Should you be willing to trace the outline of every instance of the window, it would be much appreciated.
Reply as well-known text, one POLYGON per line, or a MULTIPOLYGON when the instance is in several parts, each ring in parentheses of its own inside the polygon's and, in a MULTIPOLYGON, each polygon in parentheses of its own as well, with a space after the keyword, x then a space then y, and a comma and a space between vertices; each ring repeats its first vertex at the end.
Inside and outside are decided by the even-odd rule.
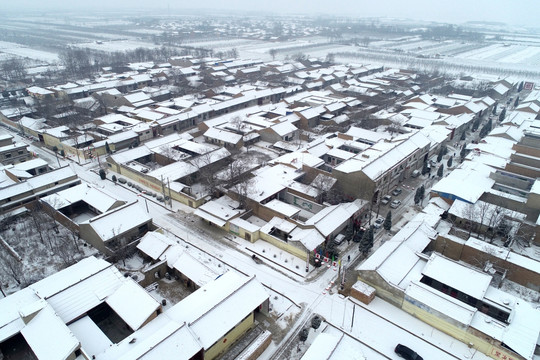
POLYGON ((230 232, 237 234, 239 234, 239 229, 238 225, 234 224, 231 223, 230 226, 230 232))

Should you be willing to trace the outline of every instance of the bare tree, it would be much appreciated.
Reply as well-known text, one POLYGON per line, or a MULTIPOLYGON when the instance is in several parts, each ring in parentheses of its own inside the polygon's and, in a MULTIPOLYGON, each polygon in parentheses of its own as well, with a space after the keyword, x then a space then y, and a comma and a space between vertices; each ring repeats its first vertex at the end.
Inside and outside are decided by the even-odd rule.
POLYGON ((176 154, 175 153, 174 149, 168 144, 163 144, 160 148, 159 147, 161 155, 162 155, 167 158, 167 163, 170 164, 176 161, 175 158, 174 160, 176 154))
POLYGON ((3 297, 6 297, 6 294, 4 290, 4 284, 7 283, 7 276, 4 272, 0 271, 0 293, 2 293, 3 297))
POLYGON ((77 261, 75 255, 78 249, 75 245, 71 240, 69 234, 61 234, 56 236, 54 242, 55 254, 59 256, 63 263, 65 267, 72 265, 77 261))
POLYGON ((19 58, 12 58, 2 62, 1 68, 2 74, 5 80, 14 81, 21 81, 25 79, 27 74, 24 60, 19 58))
POLYGON ((323 174, 318 174, 311 183, 311 185, 318 190, 318 201, 322 203, 329 198, 330 192, 336 181, 335 179, 327 175, 323 174))
POLYGON ((30 215, 32 219, 33 223, 42 243, 46 245, 45 238, 47 238, 49 247, 52 252, 54 250, 53 245, 48 236, 44 237, 44 234, 47 235, 46 228, 45 224, 48 223, 46 217, 42 210, 42 204, 38 201, 34 201, 29 207, 30 211, 30 215))
POLYGON ((229 123, 231 126, 237 133, 242 134, 241 129, 244 124, 243 123, 243 122, 239 115, 232 117, 229 122, 229 123))
POLYGON ((508 210, 500 206, 495 206, 492 210, 489 217, 487 226, 489 226, 484 235, 484 241, 488 232, 490 232, 490 236, 489 243, 493 243, 494 238, 497 233, 496 229, 500 222, 504 220, 508 212, 508 210))
POLYGON ((238 195, 238 199, 240 208, 248 210, 248 199, 253 190, 253 179, 247 179, 243 181, 236 184, 233 188, 237 195, 238 195))
POLYGON ((277 52, 277 49, 273 48, 269 50, 269 54, 272 56, 272 60, 275 60, 275 58, 277 54, 278 50, 277 52))
POLYGON ((461 214, 464 219, 465 217, 466 225, 468 228, 469 232, 468 233, 468 237, 470 237, 472 233, 475 224, 473 220, 477 217, 477 210, 474 204, 467 204, 465 210, 464 208, 464 213, 461 214))
POLYGON ((326 63, 331 65, 335 63, 335 54, 333 53, 327 53, 325 60, 326 63))
POLYGON ((18 285, 21 285, 25 280, 22 261, 14 256, 9 252, 2 248, 0 252, 0 271, 6 276, 12 277, 18 285))
POLYGON ((189 162, 197 168, 198 178, 205 187, 207 192, 211 194, 215 192, 219 184, 219 180, 217 176, 218 167, 215 162, 214 156, 212 151, 199 156, 189 162))

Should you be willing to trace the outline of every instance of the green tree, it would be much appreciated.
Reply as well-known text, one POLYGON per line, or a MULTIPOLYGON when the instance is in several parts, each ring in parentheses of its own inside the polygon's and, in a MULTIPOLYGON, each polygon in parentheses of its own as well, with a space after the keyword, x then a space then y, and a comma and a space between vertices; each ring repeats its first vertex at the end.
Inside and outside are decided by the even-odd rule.
POLYGON ((452 167, 453 160, 453 156, 451 156, 448 158, 447 165, 448 168, 452 167))
POLYGON ((462 141, 466 140, 466 131, 463 131, 461 135, 460 140, 462 141))
POLYGON ((514 107, 517 107, 519 103, 519 96, 517 96, 514 103, 514 107))
POLYGON ((109 155, 111 152, 111 150, 109 145, 107 141, 105 144, 106 151, 109 155))
POLYGON ((319 328, 322 322, 321 318, 317 315, 313 317, 311 323, 311 327, 315 329, 315 330, 319 328))
POLYGON ((522 81, 519 85, 517 91, 520 92, 523 90, 524 82, 522 81))
POLYGON ((477 117, 474 122, 473 125, 472 130, 475 131, 479 128, 480 124, 480 118, 477 117))
POLYGON ((443 175, 444 169, 444 165, 441 164, 439 168, 438 167, 437 175, 438 177, 442 177, 443 175))
POLYGON ((415 205, 418 205, 424 198, 425 192, 425 188, 423 184, 421 187, 417 188, 417 189, 414 196, 414 201, 415 205))
POLYGON ((112 180, 115 184, 116 186, 117 179, 116 175, 112 175, 112 180))
POLYGON ((499 122, 505 121, 504 120, 506 116, 506 108, 504 108, 501 111, 500 115, 499 113, 499 122))
POLYGON ((420 188, 418 188, 415 193, 414 198, 414 204, 417 205, 419 204, 421 200, 420 197, 420 191, 419 193, 420 188))
POLYGON ((460 157, 462 162, 463 162, 465 158, 467 153, 466 148, 466 146, 464 145, 461 150, 460 153, 460 157))
POLYGON ((389 210, 386 216, 385 220, 383 224, 383 228, 388 231, 391 229, 392 225, 392 214, 389 210))
POLYGON ((441 162, 442 158, 443 158, 444 152, 443 147, 441 147, 437 156, 437 162, 441 162))
POLYGON ((52 149, 56 157, 58 164, 59 168, 60 166, 60 164, 58 156, 58 147, 56 146, 55 145, 52 149))
POLYGON ((365 231, 363 236, 359 244, 359 251, 366 255, 368 254, 373 245, 373 230, 371 227, 365 231))
POLYGON ((498 103, 495 103, 494 108, 493 106, 492 114, 495 115, 497 110, 498 103))
POLYGON ((105 180, 106 178, 106 174, 104 169, 100 169, 99 171, 99 175, 102 180, 105 180))

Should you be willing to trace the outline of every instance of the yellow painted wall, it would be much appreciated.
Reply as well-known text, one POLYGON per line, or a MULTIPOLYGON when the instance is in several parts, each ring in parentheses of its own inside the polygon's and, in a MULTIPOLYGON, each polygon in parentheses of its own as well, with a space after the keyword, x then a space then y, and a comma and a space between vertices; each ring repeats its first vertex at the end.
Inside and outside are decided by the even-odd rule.
POLYGON ((307 250, 298 248, 285 242, 278 239, 266 233, 260 232, 260 238, 265 241, 266 241, 275 246, 295 256, 304 260, 307 260, 307 250))
POLYGON ((80 149, 61 143, 61 145, 59 148, 63 149, 66 157, 69 157, 71 160, 83 163, 87 161, 86 156, 84 150, 80 149))
POLYGON ((519 356, 510 354, 507 350, 503 349, 498 343, 492 343, 469 332, 468 332, 466 328, 461 328, 442 319, 438 316, 416 306, 405 300, 402 307, 403 310, 428 324, 466 344, 472 344, 472 348, 476 349, 481 352, 495 359, 523 359, 519 356), (505 358, 502 356, 504 355, 508 356, 505 358))
POLYGON ((248 316, 235 327, 208 349, 205 351, 204 358, 206 360, 210 360, 214 359, 219 355, 226 351, 237 340, 247 332, 254 323, 254 315, 252 311, 249 316, 248 316))
MULTIPOLYGON (((126 168, 118 165, 108 158, 107 161, 111 165, 111 169, 116 172, 123 176, 132 180, 157 192, 157 193, 162 194, 162 189, 161 182, 155 179, 141 175, 126 168)), ((191 207, 196 208, 200 206, 205 202, 204 198, 197 199, 193 198, 186 194, 177 192, 171 190, 170 195, 172 199, 180 202, 191 207)), ((169 196, 169 191, 167 187, 165 189, 166 196, 169 196)))
POLYGON ((248 231, 241 227, 238 227, 238 233, 233 231, 231 231, 229 222, 228 221, 224 228, 229 232, 238 236, 244 239, 246 239, 246 234, 249 234, 251 237, 251 243, 253 243, 257 240, 260 239, 260 232, 258 231, 252 232, 248 231))
POLYGON ((52 147, 56 146, 60 149, 61 148, 60 141, 58 138, 48 135, 50 134, 44 133, 43 134, 43 140, 45 145, 52 148, 52 147))

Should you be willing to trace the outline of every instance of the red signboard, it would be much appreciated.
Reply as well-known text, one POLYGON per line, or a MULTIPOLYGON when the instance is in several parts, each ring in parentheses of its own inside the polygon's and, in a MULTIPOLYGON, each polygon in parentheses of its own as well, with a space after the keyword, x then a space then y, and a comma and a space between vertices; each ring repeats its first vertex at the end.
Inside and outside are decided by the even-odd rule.
POLYGON ((532 82, 524 82, 523 89, 526 90, 532 90, 534 87, 534 83, 532 82))

